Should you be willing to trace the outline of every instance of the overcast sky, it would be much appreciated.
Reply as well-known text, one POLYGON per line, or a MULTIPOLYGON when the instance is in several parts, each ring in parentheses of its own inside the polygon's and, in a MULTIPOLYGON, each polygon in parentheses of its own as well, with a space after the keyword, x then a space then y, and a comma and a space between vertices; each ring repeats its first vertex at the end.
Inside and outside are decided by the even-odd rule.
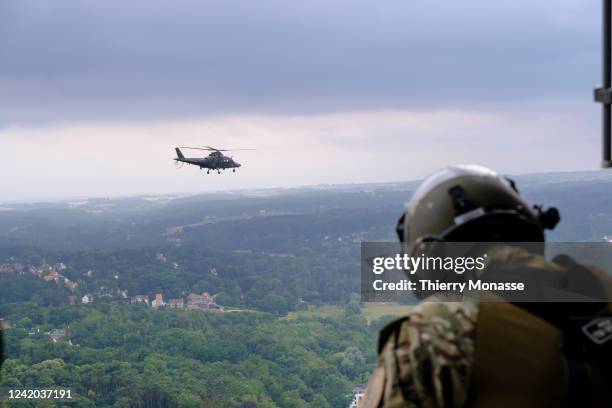
POLYGON ((596 169, 600 161, 599 108, 592 101, 592 88, 600 83, 600 2, 579 0, 491 0, 311 1, 159 1, 3 0, 0 7, 0 201, 87 196, 105 196, 336 183, 396 181, 419 178, 444 165, 469 162, 483 164, 506 173, 596 169), (259 149, 253 152, 236 152, 235 158, 245 165, 236 174, 206 175, 193 168, 173 168, 174 146, 187 144, 259 149))

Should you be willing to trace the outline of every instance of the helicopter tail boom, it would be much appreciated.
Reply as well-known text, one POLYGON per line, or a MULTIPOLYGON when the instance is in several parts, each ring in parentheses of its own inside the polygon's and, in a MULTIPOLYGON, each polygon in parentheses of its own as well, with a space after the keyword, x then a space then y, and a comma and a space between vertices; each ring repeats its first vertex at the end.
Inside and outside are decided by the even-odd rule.
POLYGON ((177 148, 179 147, 175 148, 175 150, 177 154, 177 158, 179 159, 183 159, 185 158, 179 148, 177 148))

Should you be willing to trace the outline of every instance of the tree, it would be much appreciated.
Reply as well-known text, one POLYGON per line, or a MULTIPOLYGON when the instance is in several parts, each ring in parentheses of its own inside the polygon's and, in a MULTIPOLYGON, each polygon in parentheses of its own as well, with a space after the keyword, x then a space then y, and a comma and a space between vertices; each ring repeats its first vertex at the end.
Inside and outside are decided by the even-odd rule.
POLYGON ((201 402, 200 398, 193 394, 186 392, 181 392, 177 398, 177 408, 200 408, 201 402))
POLYGON ((361 314, 361 308, 360 303, 354 300, 350 300, 347 304, 344 311, 345 311, 345 316, 348 317, 356 316, 361 314))
POLYGON ((309 405, 313 408, 331 408, 331 406, 322 394, 315 394, 312 401, 309 405))

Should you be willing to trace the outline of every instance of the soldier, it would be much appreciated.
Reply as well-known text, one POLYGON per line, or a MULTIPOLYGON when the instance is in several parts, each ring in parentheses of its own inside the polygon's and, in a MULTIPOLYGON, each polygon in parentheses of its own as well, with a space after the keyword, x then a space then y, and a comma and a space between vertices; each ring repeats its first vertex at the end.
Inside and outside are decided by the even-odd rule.
MULTIPOLYGON (((542 271, 562 274, 576 271, 598 283, 606 302, 584 303, 514 303, 510 301, 480 302, 469 300, 454 302, 425 301, 412 309, 408 315, 388 324, 380 333, 378 362, 369 382, 361 408, 394 407, 612 407, 612 369, 612 340, 597 344, 581 332, 586 318, 611 324, 609 299, 612 294, 603 284, 600 271, 580 265, 567 256, 559 256, 552 262, 547 261, 539 254, 513 247, 500 247, 494 256, 496 261, 516 270, 542 271)), ((479 166, 453 166, 428 177, 414 193, 398 223, 398 236, 402 242, 417 244, 431 242, 544 242, 544 229, 553 229, 560 217, 556 209, 543 210, 539 206, 532 207, 522 198, 513 182, 479 166)))

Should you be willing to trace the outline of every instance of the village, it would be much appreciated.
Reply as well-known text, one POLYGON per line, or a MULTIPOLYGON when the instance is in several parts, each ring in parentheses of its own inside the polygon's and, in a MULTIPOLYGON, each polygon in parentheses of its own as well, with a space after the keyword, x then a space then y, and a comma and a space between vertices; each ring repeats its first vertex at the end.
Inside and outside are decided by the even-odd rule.
MULTIPOLYGON (((223 311, 223 307, 214 302, 214 297, 205 292, 200 295, 191 293, 187 297, 187 303, 185 303, 184 298, 180 298, 168 299, 167 303, 163 299, 162 293, 156 293, 154 299, 150 302, 150 306, 154 308, 166 307, 172 309, 193 309, 211 311, 223 311)), ((149 299, 147 295, 138 295, 131 297, 130 302, 133 303, 141 303, 149 305, 149 299)))
MULTIPOLYGON (((105 292, 95 295, 87 292, 81 296, 69 295, 67 300, 70 305, 75 305, 79 303, 85 305, 93 303, 95 298, 109 299, 114 302, 148 306, 154 309, 174 309, 197 310, 213 312, 224 312, 224 307, 216 303, 213 296, 206 291, 201 294, 189 293, 185 297, 171 298, 164 300, 163 293, 155 293, 152 298, 147 294, 134 295, 130 297, 127 289, 116 289, 115 293, 105 292)), ((28 265, 18 262, 0 263, 0 273, 12 273, 24 275, 29 274, 34 275, 47 282, 53 282, 64 285, 72 292, 76 292, 78 286, 77 282, 66 277, 61 273, 68 268, 62 261, 51 265, 44 262, 40 266, 28 265)), ((67 337, 66 329, 56 329, 44 333, 54 343, 67 337)), ((6 330, 13 327, 10 323, 0 318, 0 330, 6 330)), ((32 329, 28 335, 42 334, 40 329, 32 329)), ((165 259, 158 254, 157 259, 165 263, 165 259)), ((84 274, 90 277, 94 271, 90 270, 84 274)), ((114 278, 118 279, 118 274, 114 274, 114 278)), ((72 344, 69 338, 67 343, 72 344)))
MULTIPOLYGON (((127 289, 117 289, 113 292, 109 291, 98 294, 86 293, 79 296, 69 295, 67 300, 70 305, 93 303, 96 297, 109 298, 121 303, 126 302, 133 304, 141 304, 149 306, 155 309, 162 308, 199 310, 220 312, 224 310, 223 306, 215 303, 214 296, 205 291, 201 294, 189 293, 186 297, 170 298, 165 301, 162 293, 155 293, 152 298, 147 294, 134 295, 130 297, 127 289)), ((0 273, 32 274, 48 282, 52 281, 64 285, 74 293, 79 285, 76 281, 70 279, 61 273, 68 268, 62 261, 51 265, 44 261, 40 266, 28 265, 17 262, 12 262, 0 264, 0 273)), ((165 263, 166 259, 159 253, 155 258, 165 263)), ((84 275, 91 277, 93 270, 88 270, 84 275)), ((118 279, 119 275, 115 273, 113 278, 118 279)), ((178 264, 174 263, 172 267, 177 268, 178 264)))
POLYGON ((0 264, 0 273, 15 273, 24 275, 28 273, 39 277, 47 282, 52 281, 65 283, 64 284, 73 291, 77 286, 77 282, 73 281, 61 274, 63 270, 67 269, 66 265, 62 262, 50 265, 45 262, 43 262, 41 266, 27 265, 17 262, 6 263, 0 264))

